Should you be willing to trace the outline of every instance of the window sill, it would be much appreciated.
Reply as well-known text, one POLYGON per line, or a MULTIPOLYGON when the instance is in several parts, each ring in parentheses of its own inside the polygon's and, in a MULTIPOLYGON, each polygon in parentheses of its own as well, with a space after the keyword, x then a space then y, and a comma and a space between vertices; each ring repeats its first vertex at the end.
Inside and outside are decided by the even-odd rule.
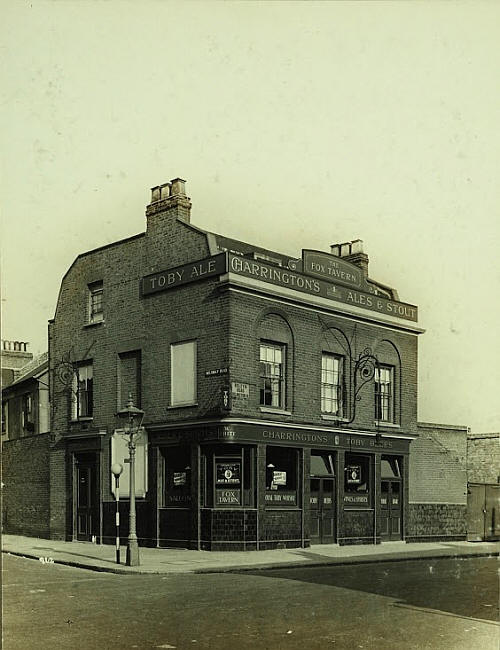
POLYGON ((349 419, 341 416, 338 416, 326 414, 321 414, 321 419, 328 421, 341 422, 349 422, 349 419))
POLYGON ((400 426, 399 424, 383 421, 374 421, 374 424, 378 427, 396 428, 400 428, 400 426))
POLYGON ((262 406, 260 407, 259 407, 261 412, 264 413, 276 414, 281 415, 291 416, 292 412, 290 411, 277 408, 267 407, 262 406))
POLYGON ((190 403, 185 403, 175 404, 167 406, 167 410, 190 407, 197 407, 199 403, 195 402, 188 402, 190 403))
POLYGON ((83 329, 95 327, 101 325, 105 323, 104 319, 102 319, 102 320, 90 322, 85 323, 83 327, 85 328, 83 329))

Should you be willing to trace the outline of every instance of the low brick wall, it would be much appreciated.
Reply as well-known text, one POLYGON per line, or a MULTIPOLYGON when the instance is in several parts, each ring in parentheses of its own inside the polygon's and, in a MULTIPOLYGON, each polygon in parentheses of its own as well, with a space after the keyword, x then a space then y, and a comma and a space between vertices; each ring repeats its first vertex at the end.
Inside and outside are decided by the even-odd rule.
POLYGON ((8 534, 25 535, 35 537, 49 538, 49 489, 50 485, 49 476, 49 433, 43 434, 2 442, 2 480, 4 485, 2 491, 2 532, 8 534))
POLYGON ((406 542, 427 541, 453 541, 466 539, 467 526, 466 517, 467 509, 466 505, 450 504, 410 503, 408 508, 407 517, 406 542))

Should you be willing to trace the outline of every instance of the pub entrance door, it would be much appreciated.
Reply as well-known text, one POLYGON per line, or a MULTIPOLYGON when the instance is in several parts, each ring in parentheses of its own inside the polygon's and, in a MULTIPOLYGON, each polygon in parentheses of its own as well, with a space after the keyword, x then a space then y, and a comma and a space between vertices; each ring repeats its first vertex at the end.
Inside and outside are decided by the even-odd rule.
POLYGON ((387 541, 402 540, 401 520, 402 518, 401 493, 401 481, 395 480, 381 480, 381 487, 380 499, 381 511, 381 541, 387 541))
POLYGON ((330 544, 335 542, 335 478, 310 478, 310 535, 312 544, 330 544))
POLYGON ((97 480, 97 461, 95 453, 83 453, 81 454, 75 454, 75 483, 74 502, 76 514, 75 529, 75 536, 78 541, 96 541, 99 529, 99 514, 97 480))

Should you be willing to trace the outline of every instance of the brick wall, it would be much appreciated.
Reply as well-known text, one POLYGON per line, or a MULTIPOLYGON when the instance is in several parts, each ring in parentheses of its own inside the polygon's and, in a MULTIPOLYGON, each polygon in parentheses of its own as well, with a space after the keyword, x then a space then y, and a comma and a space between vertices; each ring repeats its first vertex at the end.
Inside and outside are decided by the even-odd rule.
POLYGON ((467 497, 466 454, 466 445, 467 427, 448 427, 441 425, 423 424, 419 423, 418 428, 419 437, 411 443, 410 454, 410 472, 409 495, 410 503, 458 504, 462 505, 466 504, 467 497))
MULTIPOLYGON (((262 338, 269 339, 272 334, 272 327, 277 328, 280 322, 280 330, 276 334, 280 342, 283 338, 284 322, 291 332, 287 352, 289 363, 286 410, 293 412, 292 421, 313 423, 325 425, 329 422, 321 417, 321 354, 325 344, 325 330, 335 330, 335 334, 330 334, 330 339, 343 337, 342 351, 356 356, 368 346, 373 350, 381 363, 394 364, 396 371, 396 419, 398 432, 416 433, 417 365, 417 347, 416 336, 402 332, 391 331, 379 326, 361 323, 339 316, 318 315, 314 310, 306 310, 290 305, 269 306, 269 301, 249 294, 231 293, 230 312, 229 357, 231 361, 231 380, 250 384, 250 395, 248 399, 239 399, 233 403, 234 414, 272 419, 273 414, 262 413, 259 404, 259 342, 262 338)), ((374 400, 373 383, 369 383, 361 392, 356 415, 352 428, 376 431, 377 427, 374 421, 374 400)), ((348 403, 352 405, 352 390, 348 396, 348 403)), ((386 427, 389 432, 394 427, 386 427)))
POLYGON ((465 539, 467 530, 466 519, 466 505, 430 503, 410 503, 408 508, 406 542, 419 542, 445 540, 451 541, 465 539))
POLYGON ((49 538, 49 433, 6 441, 2 445, 2 478, 4 485, 2 492, 2 524, 4 533, 49 538))
POLYGON ((467 475, 469 483, 495 483, 499 482, 500 474, 500 434, 495 433, 489 434, 473 434, 468 436, 467 441, 467 475))

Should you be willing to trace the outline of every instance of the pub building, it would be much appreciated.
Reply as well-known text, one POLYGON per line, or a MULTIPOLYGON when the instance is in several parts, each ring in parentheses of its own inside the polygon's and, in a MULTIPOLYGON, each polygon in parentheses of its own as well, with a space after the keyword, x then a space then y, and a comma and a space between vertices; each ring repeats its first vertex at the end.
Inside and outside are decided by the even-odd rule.
POLYGON ((409 466, 412 440, 417 437, 417 338, 421 331, 416 306, 400 301, 396 291, 368 277, 368 257, 360 240, 332 245, 328 251, 305 249, 292 257, 202 230, 190 223, 191 202, 185 193, 185 180, 176 179, 152 189, 145 232, 79 255, 63 278, 54 319, 49 324, 52 419, 50 534, 53 538, 114 543, 115 486, 110 465, 121 462, 120 505, 125 523, 129 492, 129 468, 127 443, 116 414, 131 399, 145 414, 136 454, 137 533, 141 545, 212 550, 253 550, 326 544, 373 544, 410 537, 409 466))

